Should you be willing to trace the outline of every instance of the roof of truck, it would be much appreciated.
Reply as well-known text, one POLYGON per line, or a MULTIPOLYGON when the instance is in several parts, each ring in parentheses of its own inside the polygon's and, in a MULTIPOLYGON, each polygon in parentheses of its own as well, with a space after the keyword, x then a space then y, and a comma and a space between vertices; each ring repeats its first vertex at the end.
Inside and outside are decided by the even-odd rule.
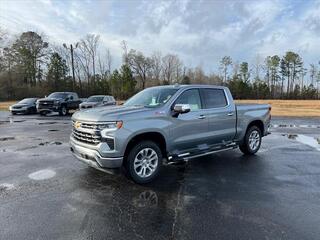
POLYGON ((191 84, 185 85, 175 84, 173 85, 169 85, 155 86, 153 87, 168 88, 174 88, 178 89, 194 87, 203 88, 225 88, 224 86, 212 85, 196 84, 191 84))

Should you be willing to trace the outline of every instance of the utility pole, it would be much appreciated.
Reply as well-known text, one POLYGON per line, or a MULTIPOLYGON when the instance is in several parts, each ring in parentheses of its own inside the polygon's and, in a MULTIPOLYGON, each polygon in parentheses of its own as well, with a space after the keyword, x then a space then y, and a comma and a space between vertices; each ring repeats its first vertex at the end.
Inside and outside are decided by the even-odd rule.
POLYGON ((72 46, 74 45, 70 44, 70 48, 69 49, 65 43, 63 45, 66 49, 70 50, 71 56, 71 64, 72 70, 73 86, 73 90, 75 90, 76 81, 75 78, 74 61, 74 50, 78 47, 78 43, 75 44, 75 47, 72 46))

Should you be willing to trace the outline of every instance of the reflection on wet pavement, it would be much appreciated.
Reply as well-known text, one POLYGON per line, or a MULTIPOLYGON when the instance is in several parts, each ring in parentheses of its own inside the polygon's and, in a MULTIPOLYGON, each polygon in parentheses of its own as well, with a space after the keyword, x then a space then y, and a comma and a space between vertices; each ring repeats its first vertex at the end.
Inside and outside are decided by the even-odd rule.
POLYGON ((181 165, 164 166, 159 177, 155 182, 145 185, 137 185, 122 175, 109 175, 91 168, 73 158, 69 151, 70 118, 27 116, 15 116, 14 120, 24 119, 28 121, 13 123, 7 122, 0 125, 0 138, 13 137, 15 139, 0 142, 0 236, 4 239, 191 239, 318 239, 320 217, 319 213, 320 171, 319 152, 298 141, 301 134, 312 138, 319 137, 319 129, 311 129, 313 135, 307 135, 292 130, 306 131, 307 129, 293 128, 289 131, 285 128, 274 128, 272 134, 263 139, 262 149, 256 156, 246 157, 236 150, 198 158, 181 165))
POLYGON ((320 151, 320 138, 316 137, 312 137, 300 134, 283 134, 281 135, 286 136, 290 139, 293 139, 301 143, 305 144, 314 148, 315 148, 320 151))

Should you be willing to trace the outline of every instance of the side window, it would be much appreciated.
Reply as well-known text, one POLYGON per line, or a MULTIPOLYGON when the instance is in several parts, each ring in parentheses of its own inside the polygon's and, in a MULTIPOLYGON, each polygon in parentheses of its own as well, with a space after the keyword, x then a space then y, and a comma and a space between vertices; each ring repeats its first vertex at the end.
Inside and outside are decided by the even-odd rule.
POLYGON ((78 99, 78 95, 75 93, 71 94, 73 95, 73 99, 76 100, 78 99))
POLYGON ((202 98, 204 102, 204 108, 208 109, 210 108, 214 108, 223 107, 227 105, 227 100, 223 89, 211 89, 207 88, 209 89, 201 89, 202 98))
POLYGON ((191 111, 197 110, 202 108, 201 103, 199 91, 198 89, 190 89, 192 90, 187 90, 181 94, 175 102, 175 104, 189 104, 191 109, 191 111))

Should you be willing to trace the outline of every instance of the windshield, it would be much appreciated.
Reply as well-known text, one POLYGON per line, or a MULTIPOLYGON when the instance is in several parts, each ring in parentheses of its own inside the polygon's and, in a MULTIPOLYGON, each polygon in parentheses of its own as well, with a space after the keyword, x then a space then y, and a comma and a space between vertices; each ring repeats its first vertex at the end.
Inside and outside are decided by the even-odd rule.
POLYGON ((86 102, 102 102, 104 98, 104 96, 92 96, 88 98, 86 102))
POLYGON ((24 99, 18 102, 20 104, 30 104, 35 102, 37 100, 33 98, 27 98, 25 99, 24 99))
POLYGON ((69 95, 66 93, 53 93, 49 95, 48 98, 53 98, 64 99, 69 95))
POLYGON ((140 105, 147 107, 157 107, 164 104, 175 94, 178 89, 168 88, 150 88, 142 91, 138 93, 124 103, 125 106, 129 106, 140 105))

